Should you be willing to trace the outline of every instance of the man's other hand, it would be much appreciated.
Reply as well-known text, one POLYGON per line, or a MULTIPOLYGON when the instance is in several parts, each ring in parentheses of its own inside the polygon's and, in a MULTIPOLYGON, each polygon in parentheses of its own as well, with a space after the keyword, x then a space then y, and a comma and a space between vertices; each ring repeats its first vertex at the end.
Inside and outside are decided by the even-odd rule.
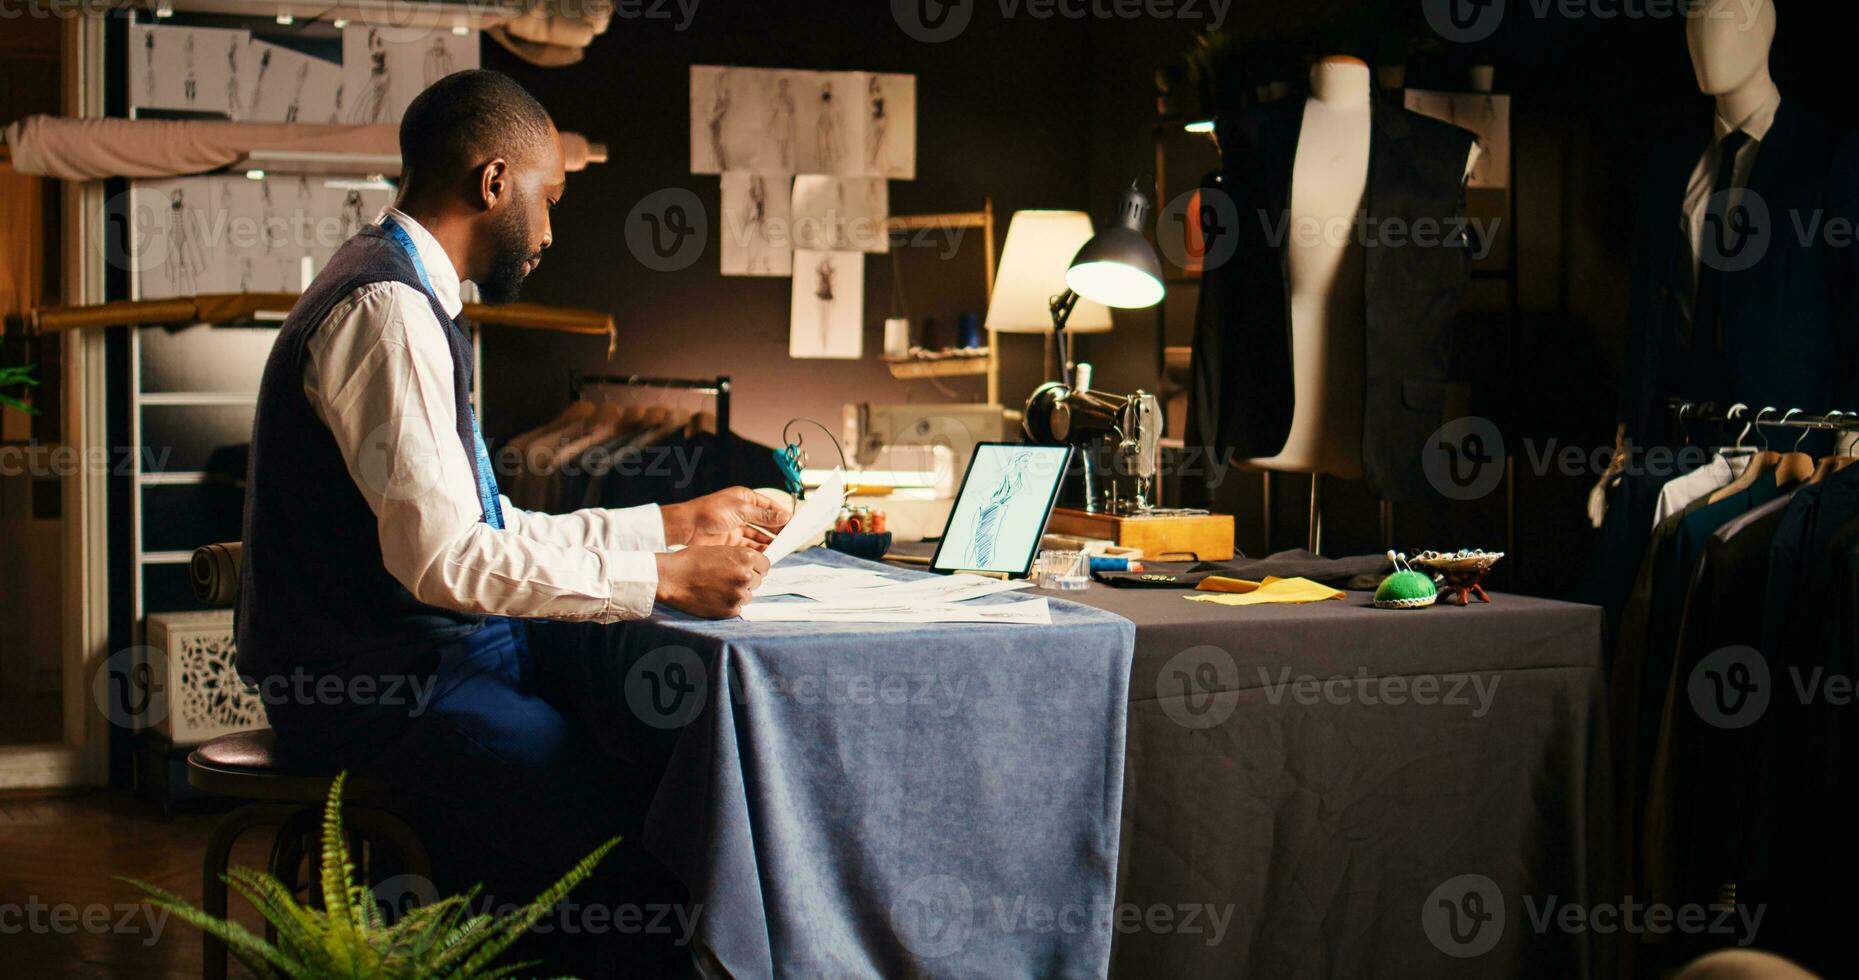
POLYGON ((769 569, 769 561, 757 549, 739 546, 699 546, 657 555, 658 581, 656 601, 692 615, 715 619, 735 617, 769 569))
POLYGON ((735 487, 686 502, 661 506, 666 543, 697 546, 747 547, 762 551, 771 541, 775 532, 792 518, 789 511, 765 496, 743 487, 735 487))

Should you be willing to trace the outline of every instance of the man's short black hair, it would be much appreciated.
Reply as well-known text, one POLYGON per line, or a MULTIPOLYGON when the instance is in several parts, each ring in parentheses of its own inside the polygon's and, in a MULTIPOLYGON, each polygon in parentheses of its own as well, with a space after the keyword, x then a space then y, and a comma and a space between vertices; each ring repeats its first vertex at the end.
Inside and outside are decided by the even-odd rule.
POLYGON ((524 159, 551 140, 551 120, 543 106, 520 85, 498 71, 465 69, 442 78, 416 96, 406 110, 399 129, 403 188, 429 191, 444 185, 468 170, 499 156, 512 161, 524 159))

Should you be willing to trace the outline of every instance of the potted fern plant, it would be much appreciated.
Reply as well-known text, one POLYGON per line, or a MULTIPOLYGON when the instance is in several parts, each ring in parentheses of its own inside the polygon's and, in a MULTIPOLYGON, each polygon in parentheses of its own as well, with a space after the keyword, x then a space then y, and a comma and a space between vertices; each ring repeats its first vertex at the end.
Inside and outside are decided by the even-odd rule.
POLYGON ((232 954, 259 978, 387 978, 391 980, 430 978, 493 980, 536 965, 528 962, 492 967, 492 962, 590 873, 621 838, 605 842, 529 905, 496 917, 471 912, 479 888, 415 908, 389 925, 369 890, 355 882, 339 803, 346 772, 333 781, 323 817, 320 880, 325 909, 304 908, 278 879, 250 868, 234 867, 225 878, 230 886, 254 905, 278 933, 277 944, 269 943, 231 920, 215 918, 177 896, 135 879, 122 879, 150 894, 150 903, 221 939, 232 954))

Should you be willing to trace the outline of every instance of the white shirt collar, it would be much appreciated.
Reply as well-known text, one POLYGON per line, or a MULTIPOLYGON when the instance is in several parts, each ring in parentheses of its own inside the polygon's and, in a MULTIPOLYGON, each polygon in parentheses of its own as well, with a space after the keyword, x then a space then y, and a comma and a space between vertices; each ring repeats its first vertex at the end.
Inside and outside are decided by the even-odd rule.
POLYGON ((1781 102, 1781 95, 1779 89, 1747 119, 1738 124, 1733 124, 1725 120, 1720 116, 1714 116, 1716 141, 1721 141, 1731 132, 1740 130, 1749 136, 1752 141, 1759 143, 1764 139, 1772 127, 1781 102))
POLYGON ((377 225, 390 216, 406 231, 413 242, 437 299, 449 317, 456 319, 462 310, 461 281, 449 256, 431 233, 415 220, 392 206, 383 209, 376 219, 377 225))

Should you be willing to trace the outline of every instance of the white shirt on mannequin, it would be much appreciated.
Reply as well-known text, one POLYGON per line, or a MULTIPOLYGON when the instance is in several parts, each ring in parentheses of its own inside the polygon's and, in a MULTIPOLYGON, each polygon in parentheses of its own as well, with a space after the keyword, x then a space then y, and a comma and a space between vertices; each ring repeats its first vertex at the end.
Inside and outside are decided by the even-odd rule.
MULTIPOLYGON (((507 528, 498 530, 485 523, 471 464, 457 433, 451 348, 423 292, 400 282, 383 282, 361 288, 335 305, 308 342, 303 390, 317 416, 330 428, 356 483, 376 517, 385 568, 418 599, 430 605, 475 614, 601 622, 650 616, 657 589, 656 553, 666 550, 662 518, 656 505, 616 510, 590 508, 559 516, 526 512, 500 497, 507 528), (431 488, 413 496, 385 495, 359 476, 363 448, 388 443, 395 466, 434 467, 431 477, 408 484, 431 488)), ((414 220, 390 207, 380 217, 393 217, 412 238, 441 307, 454 318, 462 308, 459 277, 441 245, 414 220)))

